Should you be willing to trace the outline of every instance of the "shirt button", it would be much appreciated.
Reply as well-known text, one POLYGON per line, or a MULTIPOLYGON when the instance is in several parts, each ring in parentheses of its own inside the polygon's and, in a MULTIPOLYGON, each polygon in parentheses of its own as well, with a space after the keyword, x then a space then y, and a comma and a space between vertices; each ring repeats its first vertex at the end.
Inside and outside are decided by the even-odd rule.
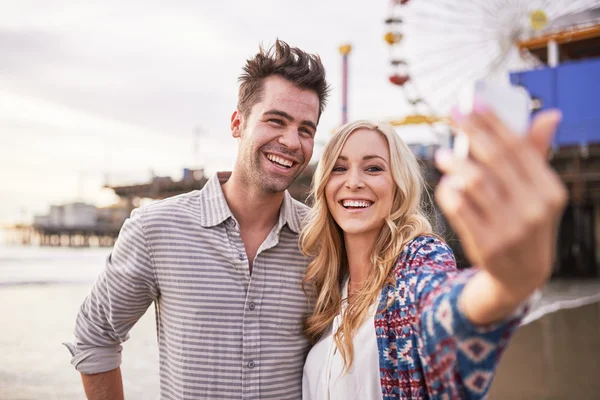
POLYGON ((256 306, 254 302, 251 302, 249 305, 249 309, 251 310, 255 310, 256 306))
POLYGON ((244 260, 245 257, 243 253, 239 253, 238 257, 240 261, 241 260, 244 260))
POLYGON ((247 364, 247 367, 251 369, 255 367, 255 363, 253 361, 249 361, 247 364))

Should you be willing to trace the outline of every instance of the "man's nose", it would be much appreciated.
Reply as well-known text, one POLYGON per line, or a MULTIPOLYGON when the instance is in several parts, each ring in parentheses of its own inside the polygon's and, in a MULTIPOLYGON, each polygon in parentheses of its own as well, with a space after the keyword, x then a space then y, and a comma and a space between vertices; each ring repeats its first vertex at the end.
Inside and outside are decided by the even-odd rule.
POLYGON ((280 144, 286 147, 290 150, 295 151, 300 149, 301 145, 297 128, 291 126, 284 130, 278 141, 280 144))

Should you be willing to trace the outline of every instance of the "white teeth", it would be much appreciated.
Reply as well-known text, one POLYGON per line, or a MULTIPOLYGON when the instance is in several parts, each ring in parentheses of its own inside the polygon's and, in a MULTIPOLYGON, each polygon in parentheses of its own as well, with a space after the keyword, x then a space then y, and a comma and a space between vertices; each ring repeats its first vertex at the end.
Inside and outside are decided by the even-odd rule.
POLYGON ((341 204, 345 207, 361 207, 365 208, 370 206, 371 204, 372 206, 372 202, 368 201, 360 200, 344 200, 341 204))
POLYGON ((293 162, 271 154, 268 154, 267 157, 270 160, 283 166, 290 167, 293 165, 293 162))

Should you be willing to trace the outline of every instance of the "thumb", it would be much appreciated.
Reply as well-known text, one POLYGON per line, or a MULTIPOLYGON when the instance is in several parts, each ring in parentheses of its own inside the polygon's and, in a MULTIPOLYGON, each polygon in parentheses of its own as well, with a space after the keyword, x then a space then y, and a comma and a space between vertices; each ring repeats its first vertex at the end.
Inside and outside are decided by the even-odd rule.
POLYGON ((528 134, 529 141, 533 144, 534 147, 542 157, 546 157, 552 142, 554 136, 562 117, 562 113, 558 110, 549 110, 538 113, 533 121, 528 134))

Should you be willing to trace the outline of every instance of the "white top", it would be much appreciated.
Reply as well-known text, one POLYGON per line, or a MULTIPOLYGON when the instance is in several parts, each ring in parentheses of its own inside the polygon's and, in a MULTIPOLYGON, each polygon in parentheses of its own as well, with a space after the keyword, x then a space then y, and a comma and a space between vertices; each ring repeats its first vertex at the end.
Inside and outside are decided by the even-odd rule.
MULTIPOLYGON (((303 400, 381 400, 383 396, 380 383, 379 368, 379 358, 374 321, 377 305, 372 305, 365 321, 357 331, 353 340, 354 352, 353 364, 350 370, 344 375, 344 361, 333 339, 333 333, 336 332, 341 322, 341 315, 344 311, 346 303, 344 299, 341 313, 335 317, 331 326, 309 352, 304 368, 303 379, 303 400)), ((348 285, 347 279, 343 286, 342 297, 347 299, 348 285)))

